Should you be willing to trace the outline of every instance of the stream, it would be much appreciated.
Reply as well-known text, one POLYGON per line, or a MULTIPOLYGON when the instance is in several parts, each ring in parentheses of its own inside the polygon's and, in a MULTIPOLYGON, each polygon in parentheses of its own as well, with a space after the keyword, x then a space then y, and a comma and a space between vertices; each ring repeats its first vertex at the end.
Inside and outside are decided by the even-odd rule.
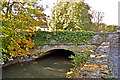
POLYGON ((70 51, 66 52, 68 51, 62 50, 55 50, 57 51, 53 51, 52 54, 50 54, 34 61, 25 62, 19 63, 13 65, 7 66, 3 68, 2 69, 2 78, 65 78, 66 74, 65 73, 70 70, 71 67, 72 69, 71 61, 72 60, 67 57, 70 56, 71 53, 69 54, 70 51))

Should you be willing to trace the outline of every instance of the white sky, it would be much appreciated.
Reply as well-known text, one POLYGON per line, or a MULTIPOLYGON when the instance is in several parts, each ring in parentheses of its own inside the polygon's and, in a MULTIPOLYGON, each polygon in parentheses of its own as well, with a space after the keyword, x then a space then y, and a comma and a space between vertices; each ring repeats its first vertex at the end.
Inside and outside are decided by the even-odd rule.
MULTIPOLYGON (((118 3, 120 0, 85 0, 85 3, 89 3, 88 4, 91 8, 91 10, 95 10, 99 11, 104 12, 104 17, 102 22, 107 24, 110 25, 118 25, 118 3)), ((54 3, 58 0, 43 0, 42 3, 42 4, 46 4, 49 6, 48 10, 47 8, 45 12, 47 15, 51 15, 51 8, 52 8, 54 4, 52 3, 54 3)))

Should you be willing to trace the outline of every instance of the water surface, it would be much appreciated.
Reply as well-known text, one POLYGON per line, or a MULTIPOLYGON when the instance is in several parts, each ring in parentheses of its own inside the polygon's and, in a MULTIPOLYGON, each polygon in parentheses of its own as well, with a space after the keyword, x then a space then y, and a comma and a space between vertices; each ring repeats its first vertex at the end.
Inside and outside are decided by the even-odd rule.
POLYGON ((71 64, 71 60, 69 59, 67 54, 69 54, 58 52, 56 55, 56 52, 52 54, 36 60, 37 61, 31 61, 27 62, 19 63, 5 67, 2 70, 2 74, 3 78, 65 78, 65 73, 72 67, 71 64))

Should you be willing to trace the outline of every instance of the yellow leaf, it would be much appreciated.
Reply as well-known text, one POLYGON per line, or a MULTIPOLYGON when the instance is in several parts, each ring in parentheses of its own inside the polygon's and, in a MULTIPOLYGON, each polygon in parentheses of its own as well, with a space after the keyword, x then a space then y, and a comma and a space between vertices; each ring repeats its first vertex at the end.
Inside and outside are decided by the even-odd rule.
POLYGON ((29 48, 26 48, 26 51, 29 51, 29 48))

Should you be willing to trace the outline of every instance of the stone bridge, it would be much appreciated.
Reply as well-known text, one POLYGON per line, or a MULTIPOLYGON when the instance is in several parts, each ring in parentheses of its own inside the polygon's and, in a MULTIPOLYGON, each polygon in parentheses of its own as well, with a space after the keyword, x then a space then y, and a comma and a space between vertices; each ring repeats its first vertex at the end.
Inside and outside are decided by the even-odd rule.
MULTIPOLYGON (((72 45, 56 45, 54 46, 46 45, 41 48, 40 47, 37 49, 35 49, 31 51, 33 53, 31 54, 35 54, 31 57, 35 58, 39 58, 45 55, 50 54, 50 52, 49 51, 61 49, 72 51, 74 54, 75 49, 77 51, 81 51, 83 47, 84 49, 86 46, 90 46, 88 45, 80 45, 76 46, 72 45)), ((95 51, 96 47, 95 44, 94 46, 93 44, 92 47, 95 51)))
MULTIPOLYGON (((81 51, 82 49, 83 48, 90 45, 95 52, 99 54, 96 55, 101 55, 106 54, 107 56, 107 61, 106 65, 110 64, 109 63, 112 65, 109 65, 109 73, 114 75, 118 77, 118 75, 120 76, 119 72, 118 71, 120 68, 120 63, 118 63, 120 60, 119 61, 120 54, 119 56, 120 42, 120 33, 118 32, 113 32, 105 33, 99 32, 90 40, 88 41, 91 43, 87 44, 81 43, 77 46, 73 45, 72 43, 64 44, 58 44, 53 40, 51 43, 47 44, 46 44, 43 46, 41 47, 40 45, 38 48, 31 50, 32 59, 33 57, 34 59, 39 58, 45 55, 50 54, 50 51, 55 50, 62 49, 72 51, 74 53, 75 50, 81 51), (52 46, 48 44, 53 44, 52 46), (106 45, 106 43, 108 44, 110 45, 106 45), (110 69, 113 68, 115 69, 110 69), (106 35, 107 34, 109 35, 106 35)), ((102 61, 101 65, 103 63, 102 61)), ((97 60, 96 62, 98 62, 97 60)), ((89 76, 88 78, 90 78, 89 76)))
POLYGON ((56 43, 53 39, 53 41, 50 42, 52 43, 49 43, 48 43, 43 46, 39 46, 38 48, 31 50, 31 54, 34 55, 34 58, 40 58, 38 57, 45 55, 50 53, 45 53, 48 52, 52 50, 58 49, 71 50, 69 51, 75 50, 79 50, 80 52, 81 48, 83 48, 87 46, 91 45, 93 50, 94 50, 100 45, 104 42, 110 42, 111 46, 114 46, 119 44, 118 39, 119 41, 119 32, 109 32, 105 33, 101 32, 96 32, 96 35, 90 40, 88 41, 91 43, 87 44, 81 43, 77 45, 79 46, 75 46, 75 45, 71 43, 65 44, 64 43, 60 44, 56 43), (51 44, 53 45, 51 46, 50 44, 51 44), (107 36, 105 35, 108 34, 107 36))

